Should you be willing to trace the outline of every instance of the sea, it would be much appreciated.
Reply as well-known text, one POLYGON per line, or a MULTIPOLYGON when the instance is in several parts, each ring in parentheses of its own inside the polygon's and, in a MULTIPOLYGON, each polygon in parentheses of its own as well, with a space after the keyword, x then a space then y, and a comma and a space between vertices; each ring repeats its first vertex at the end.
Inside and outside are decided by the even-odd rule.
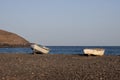
MULTIPOLYGON (((105 49, 105 55, 120 55, 120 46, 45 46, 51 49, 50 50, 49 54, 83 54, 83 49, 88 48, 101 48, 105 49)), ((0 48, 0 54, 4 54, 6 53, 13 54, 11 53, 22 54, 32 54, 33 52, 34 51, 30 48, 0 48)))

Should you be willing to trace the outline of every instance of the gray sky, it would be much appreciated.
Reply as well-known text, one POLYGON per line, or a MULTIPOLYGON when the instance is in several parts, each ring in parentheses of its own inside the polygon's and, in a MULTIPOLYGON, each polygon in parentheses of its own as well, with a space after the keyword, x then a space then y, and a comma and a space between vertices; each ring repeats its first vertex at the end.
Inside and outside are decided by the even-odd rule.
POLYGON ((31 42, 35 42, 44 45, 61 45, 66 46, 64 45, 73 46, 120 46, 120 0, 0 0, 0 29, 1 29, 16 33, 25 38, 29 41, 31 42))

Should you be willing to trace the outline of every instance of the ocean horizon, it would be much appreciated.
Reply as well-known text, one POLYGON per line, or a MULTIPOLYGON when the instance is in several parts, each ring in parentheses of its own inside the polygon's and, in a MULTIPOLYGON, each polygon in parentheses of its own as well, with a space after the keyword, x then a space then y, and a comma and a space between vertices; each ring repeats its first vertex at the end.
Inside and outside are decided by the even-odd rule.
MULTIPOLYGON (((120 46, 45 46, 48 47, 50 50, 49 54, 84 54, 83 51, 84 49, 89 48, 101 48, 105 49, 105 55, 120 55, 120 46)), ((32 54, 33 52, 31 48, 0 48, 0 53, 19 53, 17 54, 21 53, 28 54, 32 54)))
POLYGON ((105 55, 120 55, 120 46, 46 46, 51 49, 50 54, 83 54, 84 53, 83 50, 87 48, 101 48, 105 49, 105 55))

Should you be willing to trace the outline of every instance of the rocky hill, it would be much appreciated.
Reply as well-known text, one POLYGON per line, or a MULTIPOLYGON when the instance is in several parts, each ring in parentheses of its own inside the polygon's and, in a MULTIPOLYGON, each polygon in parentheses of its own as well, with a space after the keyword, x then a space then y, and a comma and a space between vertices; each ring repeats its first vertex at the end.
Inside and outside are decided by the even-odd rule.
POLYGON ((9 31, 0 30, 0 47, 29 47, 30 44, 29 41, 28 41, 20 36, 14 33, 8 32, 9 31))

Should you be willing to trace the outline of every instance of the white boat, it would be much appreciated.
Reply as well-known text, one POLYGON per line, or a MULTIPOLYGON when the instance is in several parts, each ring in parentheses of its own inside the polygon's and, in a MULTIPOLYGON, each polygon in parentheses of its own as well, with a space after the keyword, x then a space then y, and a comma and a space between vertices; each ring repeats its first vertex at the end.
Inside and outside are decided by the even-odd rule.
POLYGON ((99 56, 103 56, 105 51, 104 49, 99 48, 95 48, 93 49, 84 49, 84 54, 91 55, 99 56))
POLYGON ((35 53, 48 54, 50 50, 50 49, 44 46, 36 44, 37 43, 32 43, 31 46, 34 52, 35 53))

